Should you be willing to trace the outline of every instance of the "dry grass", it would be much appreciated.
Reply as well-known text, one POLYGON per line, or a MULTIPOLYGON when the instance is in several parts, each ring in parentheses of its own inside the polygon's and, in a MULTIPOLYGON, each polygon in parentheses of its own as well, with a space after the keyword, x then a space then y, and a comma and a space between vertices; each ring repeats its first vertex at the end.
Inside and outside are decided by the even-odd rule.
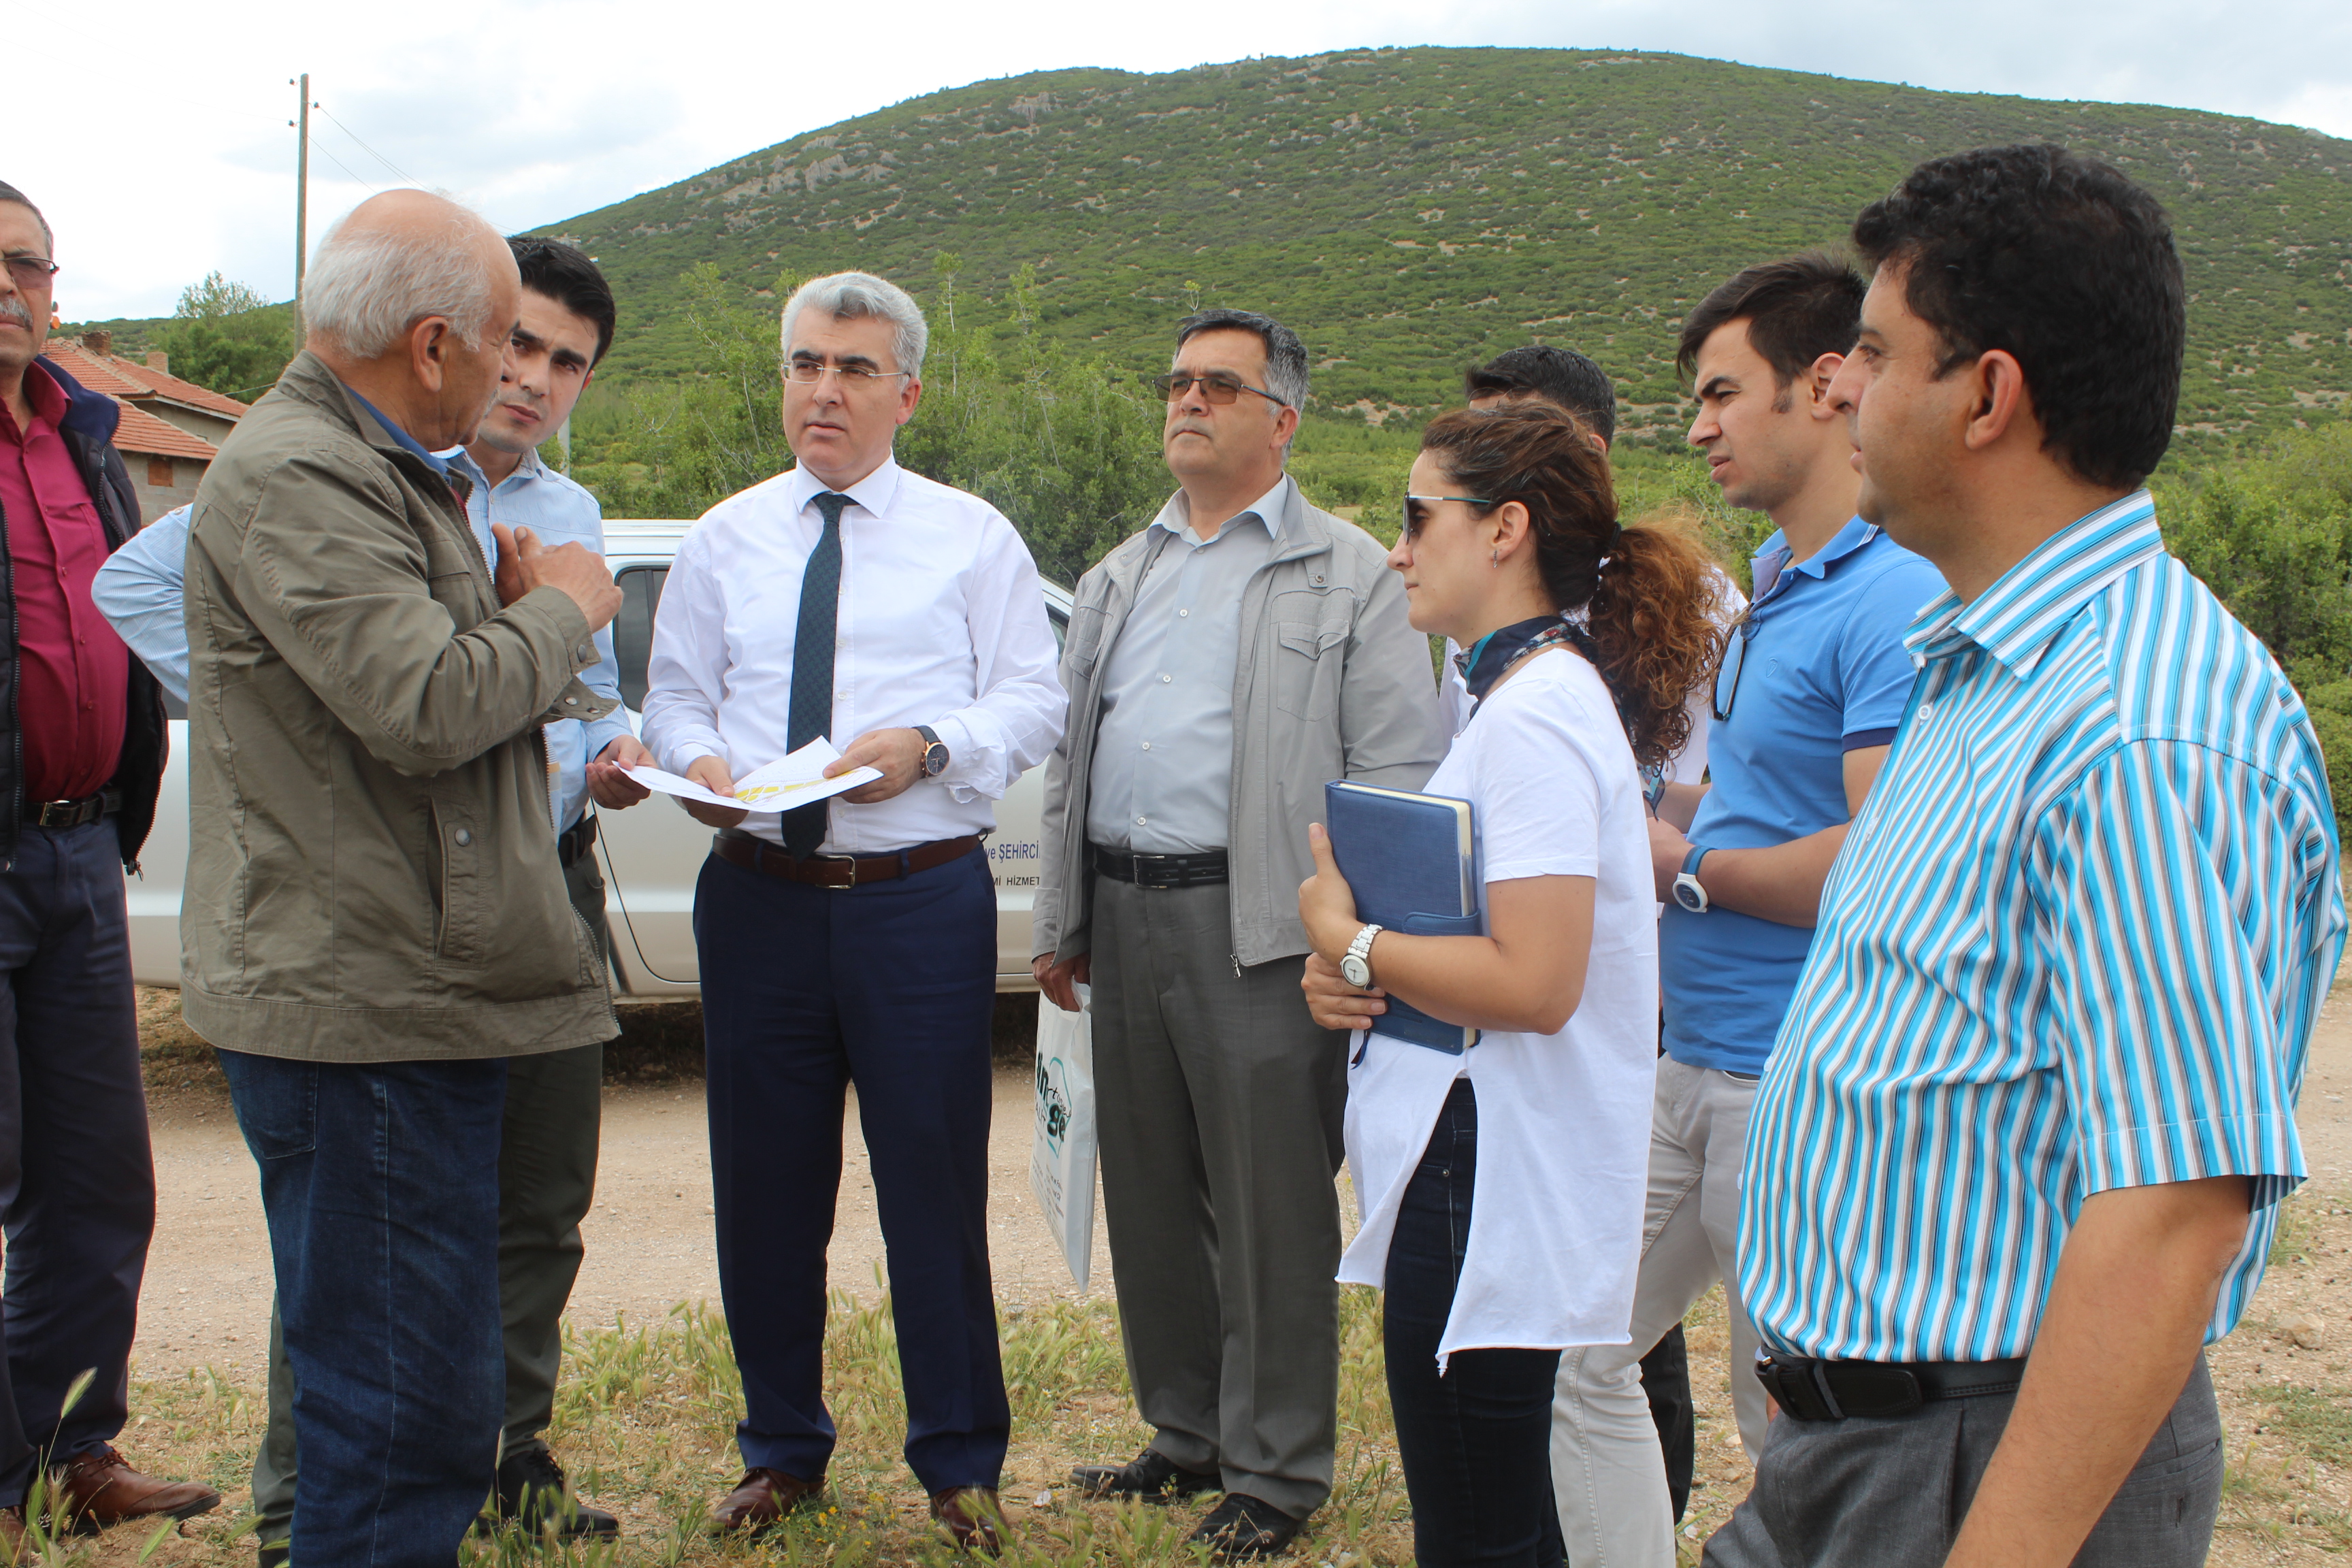
MULTIPOLYGON (((551 1438, 583 1493, 623 1517, 625 1536, 614 1545, 569 1550, 509 1533, 469 1542, 466 1561, 481 1568, 526 1564, 632 1565, 947 1563, 958 1559, 929 1525, 921 1494, 902 1463, 903 1408, 887 1299, 870 1308, 836 1296, 827 1333, 827 1390, 840 1436, 824 1508, 795 1516, 785 1530, 762 1543, 720 1542, 707 1535, 708 1510, 740 1472, 732 1439, 741 1385, 723 1321, 714 1312, 681 1306, 662 1321, 570 1335, 551 1438)), ((1039 1568, 1090 1563, 1192 1565, 1202 1559, 1183 1540, 1201 1510, 1081 1501, 1066 1484, 1072 1465, 1129 1458, 1148 1437, 1129 1400, 1113 1309, 1096 1301, 1057 1304, 1006 1316, 1002 1330, 1015 1438, 1003 1478, 1011 1565, 1039 1568)), ((176 1537, 152 1542, 121 1530, 100 1542, 67 1542, 54 1563, 244 1564, 253 1561, 245 1475, 265 1416, 259 1386, 202 1372, 134 1387, 137 1428, 127 1436, 143 1467, 159 1473, 204 1477, 233 1500, 176 1537)), ((1376 1296, 1353 1288, 1342 1292, 1343 1352, 1339 1468, 1334 1495, 1299 1546, 1300 1561, 1335 1565, 1408 1561, 1412 1543, 1386 1399, 1376 1296)))
MULTIPOLYGON (((583 1492, 624 1519, 618 1544, 572 1552, 510 1535, 470 1542, 467 1560, 479 1568, 549 1565, 948 1563, 956 1557, 932 1532, 919 1491, 898 1455, 904 1417, 887 1302, 865 1306, 836 1298, 827 1347, 828 1391, 841 1435, 826 1505, 763 1543, 718 1542, 704 1533, 709 1509, 740 1473, 732 1437, 741 1388, 723 1323, 714 1312, 681 1306, 662 1321, 572 1333, 551 1437, 583 1492)), ((2314 1184, 2286 1205, 2267 1280, 2242 1326, 2210 1356, 2228 1436, 2230 1466, 2211 1563, 2221 1568, 2339 1563, 2352 1549, 2352 1195, 2314 1184), (2320 1347, 2300 1346, 2277 1327, 2307 1313, 2323 1322, 2320 1347)), ((1066 1485, 1072 1465, 1128 1458, 1149 1437, 1129 1397, 1113 1308, 1099 1300, 1008 1313, 1001 1326, 1015 1422, 1003 1489, 1013 1564, 1194 1564, 1200 1556, 1182 1541, 1201 1510, 1085 1502, 1066 1485)), ((169 1538, 130 1530, 41 1544, 45 1564, 250 1564, 247 1471, 265 1418, 258 1384, 209 1370, 134 1385, 126 1446, 152 1473, 204 1478, 229 1496, 222 1510, 169 1538)), ((1344 1289, 1339 1452, 1334 1497, 1302 1539, 1294 1561, 1336 1568, 1410 1562, 1412 1538, 1385 1388, 1376 1295, 1344 1289)), ((1698 1420, 1696 1483, 1679 1547, 1685 1564, 1747 1492, 1749 1477, 1727 1401, 1721 1295, 1710 1292, 1687 1320, 1698 1420)), ((623 1038, 608 1049, 608 1078, 636 1084, 699 1077, 699 1016, 688 1004, 625 1007, 623 1038)), ((151 1097, 226 1098, 212 1053, 179 1023, 175 993, 142 993, 142 1029, 151 1097)), ((1029 1000, 1000 1008, 998 1045, 1026 1044, 1029 1000)))

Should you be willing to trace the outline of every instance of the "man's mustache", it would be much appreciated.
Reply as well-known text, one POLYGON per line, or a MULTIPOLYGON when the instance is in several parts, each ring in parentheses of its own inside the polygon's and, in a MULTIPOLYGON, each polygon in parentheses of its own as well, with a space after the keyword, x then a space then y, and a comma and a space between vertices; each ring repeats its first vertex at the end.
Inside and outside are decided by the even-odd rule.
POLYGON ((32 316, 22 300, 13 297, 0 298, 0 315, 15 320, 30 330, 34 324, 32 316))

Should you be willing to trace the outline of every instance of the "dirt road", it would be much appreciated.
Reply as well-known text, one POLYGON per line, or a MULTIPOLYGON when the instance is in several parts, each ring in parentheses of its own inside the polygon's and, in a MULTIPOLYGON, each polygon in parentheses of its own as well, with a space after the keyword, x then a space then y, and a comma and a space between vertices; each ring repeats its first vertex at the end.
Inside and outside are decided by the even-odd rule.
MULTIPOLYGON (((209 1363, 224 1369, 257 1367, 265 1345, 272 1285, 255 1168, 222 1095, 194 1092, 156 1096, 152 1123, 159 1187, 159 1223, 148 1272, 133 1375, 152 1378, 209 1363)), ((583 1226, 588 1254, 570 1310, 582 1325, 610 1325, 620 1313, 635 1323, 660 1318, 677 1302, 719 1301, 706 1125, 699 1083, 607 1088, 596 1207, 583 1226)), ((997 1069, 991 1155, 992 1255, 999 1300, 1009 1306, 1076 1294, 1067 1268, 1040 1219, 1027 1183, 1033 1113, 1030 1073, 1016 1065, 997 1069)), ((871 1301, 885 1255, 853 1096, 830 1275, 833 1285, 871 1301)), ((1092 1273, 1096 1289, 1109 1289, 1109 1262, 1098 1222, 1092 1273)))

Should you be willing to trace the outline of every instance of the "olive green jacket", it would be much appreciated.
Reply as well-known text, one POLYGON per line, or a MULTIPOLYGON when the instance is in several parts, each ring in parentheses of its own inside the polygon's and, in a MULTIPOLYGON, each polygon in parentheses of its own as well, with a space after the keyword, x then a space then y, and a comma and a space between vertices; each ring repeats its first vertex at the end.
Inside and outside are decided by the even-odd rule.
POLYGON ((400 444, 320 361, 304 353, 230 436, 198 489, 186 556, 191 852, 182 909, 184 1016, 199 1035, 224 1049, 321 1061, 372 1062, 527 1055, 596 1042, 617 1033, 597 948, 568 901, 553 837, 541 721, 599 716, 611 708, 576 678, 598 660, 584 616, 568 595, 542 586, 503 609, 453 483, 400 444))

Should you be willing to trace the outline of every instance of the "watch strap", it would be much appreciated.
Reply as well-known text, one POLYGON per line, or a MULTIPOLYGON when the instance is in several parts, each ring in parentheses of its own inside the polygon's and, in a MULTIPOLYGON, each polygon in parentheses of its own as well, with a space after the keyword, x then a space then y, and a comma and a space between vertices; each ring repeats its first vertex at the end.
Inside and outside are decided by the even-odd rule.
POLYGON ((1682 873, 1696 878, 1702 858, 1710 852, 1710 847, 1693 844, 1690 847, 1681 868, 1682 873))
POLYGON ((942 752, 947 751, 935 730, 928 725, 918 725, 913 727, 923 742, 925 747, 923 768, 926 776, 935 776, 937 773, 943 771, 946 764, 943 760, 940 768, 934 769, 929 766, 930 754, 935 749, 942 752))

